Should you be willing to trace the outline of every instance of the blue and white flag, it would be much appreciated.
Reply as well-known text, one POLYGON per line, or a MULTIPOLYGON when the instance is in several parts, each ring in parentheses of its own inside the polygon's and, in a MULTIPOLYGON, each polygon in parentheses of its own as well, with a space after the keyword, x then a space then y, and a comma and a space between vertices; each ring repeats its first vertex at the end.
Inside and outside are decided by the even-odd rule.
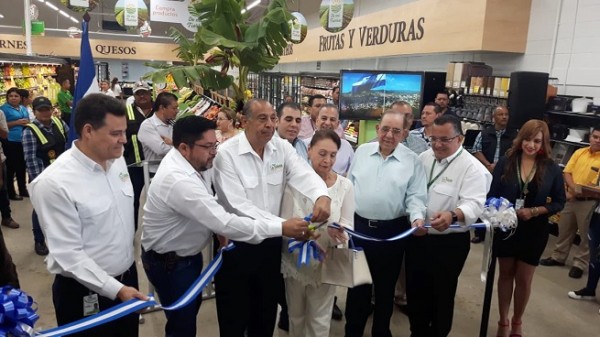
POLYGON ((98 81, 96 77, 96 71, 93 58, 89 40, 88 27, 89 22, 82 20, 82 29, 80 53, 80 65, 75 87, 75 92, 73 102, 72 111, 70 119, 68 139, 66 147, 69 148, 74 140, 78 138, 74 124, 76 108, 77 102, 90 93, 99 93, 100 89, 98 85, 98 81))

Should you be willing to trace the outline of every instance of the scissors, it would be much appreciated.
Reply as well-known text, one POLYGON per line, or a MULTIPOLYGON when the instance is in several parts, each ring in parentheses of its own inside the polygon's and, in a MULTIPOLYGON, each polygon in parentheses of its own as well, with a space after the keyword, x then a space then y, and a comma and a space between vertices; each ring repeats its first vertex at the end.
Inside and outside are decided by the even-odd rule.
MULTIPOLYGON (((316 230, 320 228, 328 223, 328 220, 327 220, 323 222, 318 224, 312 224, 308 226, 308 229, 312 231, 316 230)), ((305 221, 310 222, 311 216, 312 218, 312 213, 310 214, 304 218, 305 221)))

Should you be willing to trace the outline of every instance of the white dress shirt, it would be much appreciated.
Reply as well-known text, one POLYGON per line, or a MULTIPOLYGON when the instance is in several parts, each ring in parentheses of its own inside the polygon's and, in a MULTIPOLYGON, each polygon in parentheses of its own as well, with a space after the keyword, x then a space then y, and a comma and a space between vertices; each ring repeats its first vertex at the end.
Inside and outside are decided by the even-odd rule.
POLYGON ((365 218, 375 220, 392 220, 405 215, 409 216, 411 222, 417 219, 424 219, 426 208, 427 195, 426 186, 426 176, 421 162, 413 151, 399 143, 394 151, 384 159, 379 150, 379 142, 362 144, 356 151, 353 162, 348 175, 354 186, 355 195, 356 213, 365 218))
POLYGON ((130 268, 134 261, 134 233, 133 190, 124 158, 108 161, 106 171, 78 149, 76 140, 71 148, 58 157, 56 161, 42 172, 30 185, 31 200, 36 211, 44 231, 49 249, 49 254, 46 259, 47 267, 52 274, 60 274, 74 279, 91 290, 103 296, 114 299, 123 285, 113 277, 122 274, 130 268))
MULTIPOLYGON (((174 146, 165 143, 162 137, 172 139, 173 126, 162 121, 154 113, 152 116, 144 120, 141 124, 138 133, 138 139, 142 145, 145 160, 150 161, 161 161, 165 156, 174 146)), ((150 172, 156 172, 158 165, 150 165, 149 168, 150 172)))
POLYGON ((217 203, 217 199, 212 195, 211 186, 212 168, 199 174, 180 153, 177 149, 172 149, 164 158, 150 185, 144 210, 141 241, 145 251, 152 250, 158 253, 176 252, 178 256, 192 256, 197 254, 209 243, 213 232, 234 240, 258 243, 265 239, 282 235, 282 222, 277 219, 266 221, 258 221, 228 213, 217 203))
POLYGON ((314 202, 321 196, 328 196, 326 184, 314 171, 305 160, 298 156, 295 150, 288 141, 274 136, 266 145, 264 150, 263 159, 253 150, 244 132, 222 144, 214 161, 215 169, 214 185, 220 202, 227 211, 240 215, 263 221, 276 219, 282 221, 279 217, 284 190, 287 183, 314 202))
POLYGON ((458 222, 463 228, 448 229, 441 232, 430 227, 429 234, 447 234, 468 231, 467 226, 473 224, 482 213, 486 199, 492 180, 492 176, 484 166, 466 150, 460 147, 455 153, 440 161, 436 160, 432 149, 427 150, 419 156, 424 166, 428 182, 435 178, 446 166, 447 168, 431 185, 428 190, 427 223, 436 212, 449 211, 459 208, 464 213, 464 222, 458 222))

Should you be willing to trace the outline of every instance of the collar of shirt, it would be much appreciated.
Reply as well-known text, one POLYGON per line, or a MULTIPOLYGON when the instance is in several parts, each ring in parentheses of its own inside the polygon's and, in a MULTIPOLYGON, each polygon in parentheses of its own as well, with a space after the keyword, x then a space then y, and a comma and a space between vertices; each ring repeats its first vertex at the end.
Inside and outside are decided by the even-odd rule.
POLYGON ((51 132, 52 130, 52 126, 55 124, 53 119, 50 120, 50 125, 48 126, 45 125, 36 118, 31 122, 33 123, 39 127, 43 128, 46 130, 51 132))
MULTIPOLYGON (((103 167, 99 164, 90 158, 80 150, 78 146, 80 140, 75 140, 71 149, 73 152, 73 157, 81 163, 85 167, 92 171, 96 170, 105 171, 103 167)), ((109 171, 110 167, 114 163, 114 159, 107 161, 107 166, 106 171, 109 171)))
POLYGON ((154 125, 158 127, 159 126, 169 127, 171 125, 164 122, 154 113, 151 117, 148 118, 154 125))
MULTIPOLYGON (((388 156, 385 158, 395 158, 396 160, 400 160, 402 153, 403 149, 401 147, 408 149, 408 148, 401 143, 399 143, 392 153, 388 156)), ((376 142, 378 146, 371 148, 370 155, 378 155, 382 157, 382 158, 385 157, 381 154, 380 149, 379 142, 376 142)))
MULTIPOLYGON (((460 154, 462 149, 463 149, 461 145, 457 150, 457 151, 452 154, 449 156, 438 161, 441 164, 445 164, 450 162, 451 161, 460 154)), ((435 152, 432 150, 432 154, 435 152)), ((435 154, 434 154, 434 158, 435 158, 435 154)))
MULTIPOLYGON (((238 155, 240 155, 248 153, 256 153, 249 142, 248 137, 247 139, 246 131, 244 131, 242 136, 241 136, 239 140, 238 151, 238 155)), ((267 153, 271 153, 278 150, 277 149, 272 143, 273 139, 273 138, 265 145, 263 159, 267 157, 267 153)))
POLYGON ((500 130, 495 130, 497 137, 500 137, 501 136, 505 133, 506 129, 502 129, 500 130))
POLYGON ((201 176, 193 167, 181 153, 175 148, 174 148, 169 151, 174 153, 172 154, 173 158, 173 162, 184 171, 184 173, 190 176, 195 175, 196 175, 201 178, 201 176))
POLYGON ((586 149, 592 157, 593 156, 598 156, 600 155, 600 151, 593 152, 591 151, 591 147, 587 147, 586 149))

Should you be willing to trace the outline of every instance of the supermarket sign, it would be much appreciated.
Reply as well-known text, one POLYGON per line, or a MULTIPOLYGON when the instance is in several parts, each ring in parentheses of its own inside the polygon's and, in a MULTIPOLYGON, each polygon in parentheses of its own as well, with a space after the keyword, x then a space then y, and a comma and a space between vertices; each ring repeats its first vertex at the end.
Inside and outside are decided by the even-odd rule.
MULTIPOLYGON (((174 44, 105 40, 90 39, 90 42, 94 58, 105 59, 151 60, 154 61, 179 61, 176 52, 172 51, 178 46, 174 44)), ((44 55, 52 55, 58 57, 71 57, 78 58, 80 51, 80 39, 67 38, 57 37, 40 36, 38 37, 32 37, 32 52, 44 55)), ((26 46, 25 37, 18 35, 8 35, 0 34, 0 53, 26 54, 26 46)))
POLYGON ((345 29, 336 33, 330 33, 317 23, 315 27, 309 30, 306 38, 303 43, 288 46, 280 60, 281 63, 354 59, 416 54, 469 51, 484 51, 525 53, 531 5, 531 0, 418 0, 393 8, 353 18, 345 29))

